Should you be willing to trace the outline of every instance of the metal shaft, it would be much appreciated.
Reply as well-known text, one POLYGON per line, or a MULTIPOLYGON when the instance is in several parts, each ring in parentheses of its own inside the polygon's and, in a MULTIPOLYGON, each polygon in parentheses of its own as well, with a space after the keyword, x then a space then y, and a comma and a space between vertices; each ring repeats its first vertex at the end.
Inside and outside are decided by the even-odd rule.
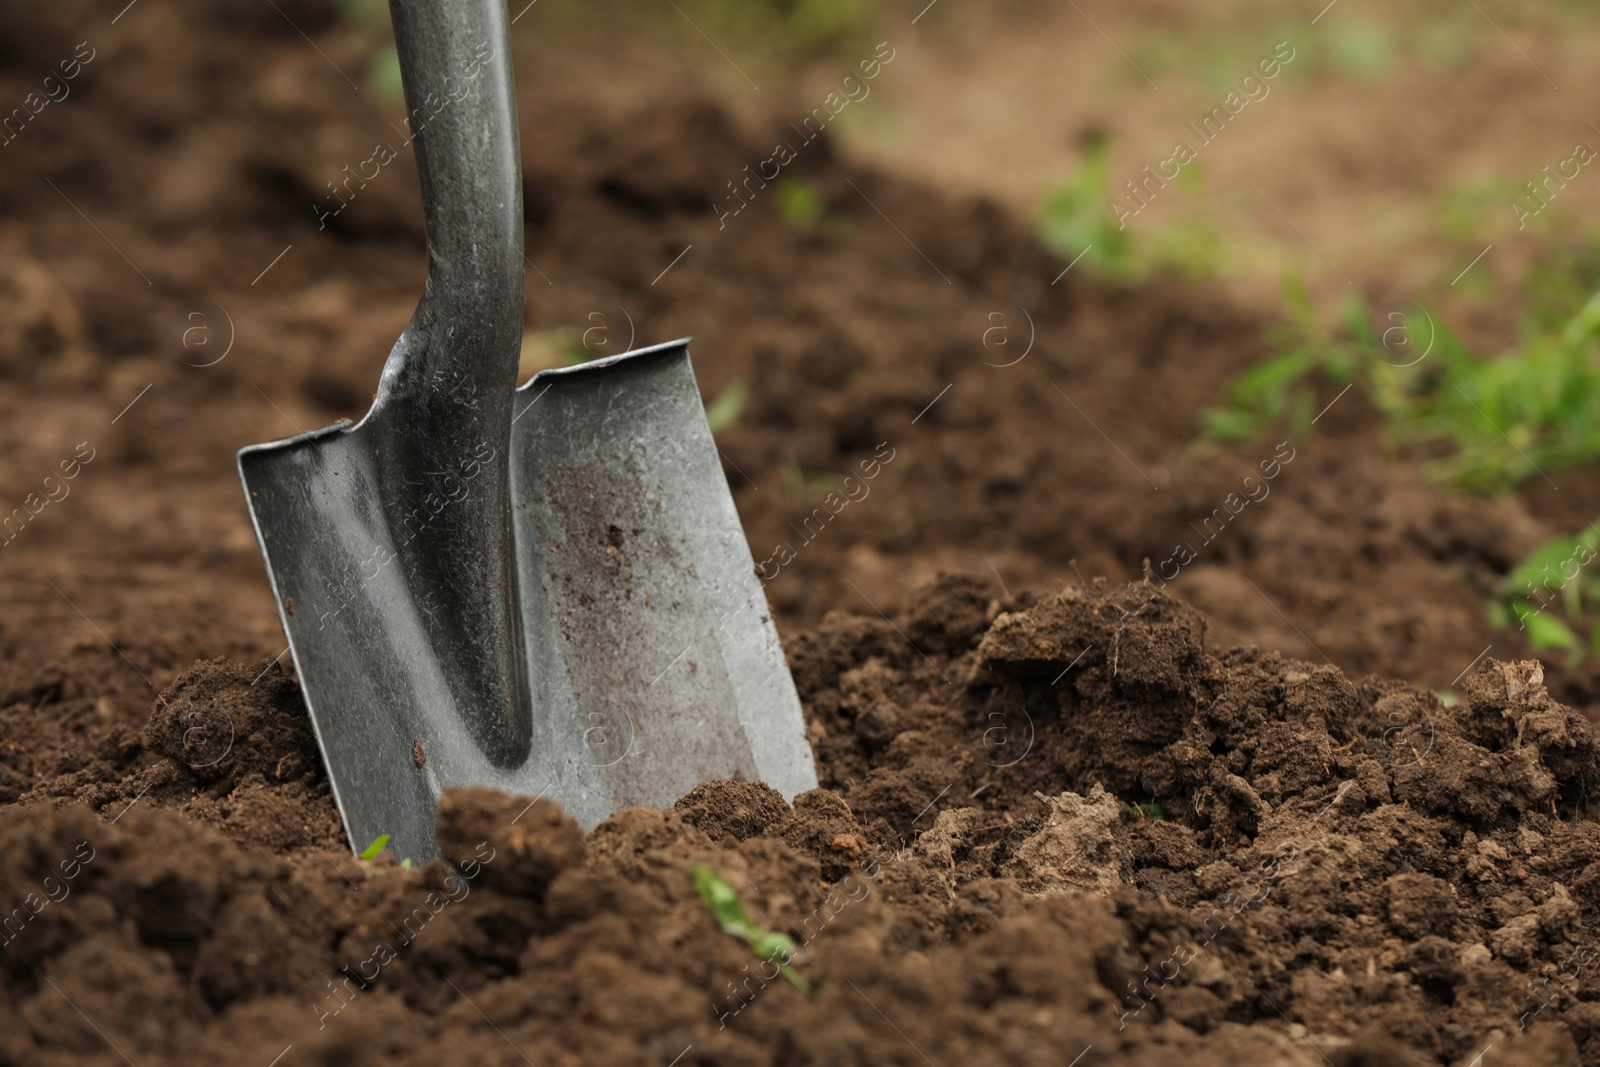
POLYGON ((405 573, 414 576, 413 596, 427 616, 431 639, 450 649, 462 711, 492 761, 510 764, 526 755, 531 713, 520 659, 522 650, 510 516, 509 469, 511 406, 519 358, 523 311, 522 211, 516 113, 505 6, 498 0, 390 0, 425 216, 429 261, 424 297, 384 368, 378 402, 389 409, 375 427, 381 431, 380 495, 405 573))

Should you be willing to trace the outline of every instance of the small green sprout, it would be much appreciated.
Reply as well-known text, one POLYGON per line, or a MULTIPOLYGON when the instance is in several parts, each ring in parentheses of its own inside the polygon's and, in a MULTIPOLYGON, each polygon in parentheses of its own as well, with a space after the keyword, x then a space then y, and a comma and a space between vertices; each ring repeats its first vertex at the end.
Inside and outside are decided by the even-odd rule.
POLYGON ((1130 811, 1142 818, 1155 819, 1160 819, 1164 817, 1164 810, 1159 803, 1142 804, 1136 803, 1130 805, 1130 811))
POLYGON ((822 217, 824 209, 823 201, 812 185, 804 180, 792 177, 784 177, 775 186, 774 193, 779 210, 786 224, 792 229, 801 233, 808 233, 815 229, 822 217))
POLYGON ((1499 630, 1514 627, 1522 631, 1529 646, 1537 652, 1563 650, 1569 653, 1569 667, 1577 664, 1587 652, 1600 651, 1600 620, 1591 629, 1587 641, 1576 632, 1585 620, 1600 614, 1600 576, 1584 569, 1600 555, 1600 519, 1575 536, 1559 537, 1539 546, 1495 587, 1488 606, 1489 619, 1499 630))
POLYGON ((800 467, 792 456, 786 456, 780 463, 780 471, 784 496, 788 499, 803 502, 825 496, 828 492, 842 489, 843 477, 833 472, 807 470, 800 467))
POLYGON ((590 360, 613 354, 605 326, 601 319, 591 319, 595 325, 581 331, 571 326, 564 326, 545 331, 524 333, 521 344, 517 380, 524 383, 539 371, 581 364, 590 360))
POLYGON ((1439 479, 1472 494, 1506 493, 1523 480, 1600 459, 1600 293, 1595 293, 1557 329, 1535 328, 1519 345, 1495 358, 1476 357, 1433 313, 1413 304, 1408 310, 1370 309, 1360 297, 1351 297, 1342 305, 1342 329, 1330 333, 1320 325, 1301 281, 1286 282, 1290 327, 1276 331, 1277 350, 1265 361, 1246 371, 1229 388, 1230 407, 1204 414, 1205 436, 1212 440, 1253 438, 1272 426, 1285 426, 1298 437, 1308 436, 1316 409, 1355 384, 1384 418, 1392 445, 1418 449, 1439 479))
POLYGON ((1109 140, 1100 133, 1089 139, 1078 167, 1050 196, 1043 206, 1037 225, 1038 235, 1046 247, 1069 260, 1087 256, 1086 265, 1096 274, 1114 281, 1132 280, 1137 271, 1128 235, 1121 223, 1115 224, 1108 207, 1112 192, 1110 169, 1111 151, 1109 140))
POLYGON ((691 876, 698 894, 718 921, 723 931, 743 938, 758 957, 777 964, 785 978, 808 997, 816 997, 816 990, 797 973, 788 961, 794 957, 799 949, 788 935, 762 931, 748 915, 734 890, 709 867, 697 864, 691 868, 691 876))
POLYGON ((1374 344, 1367 322, 1368 308, 1363 300, 1353 296, 1340 307, 1341 336, 1331 334, 1320 324, 1303 277, 1290 273, 1283 278, 1287 323, 1272 326, 1268 334, 1273 351, 1267 359, 1249 368, 1228 386, 1229 407, 1206 410, 1202 415, 1203 437, 1211 442, 1252 439, 1282 425, 1299 438, 1307 435, 1319 404, 1317 384, 1326 383, 1339 388, 1352 381, 1374 344))
POLYGON ((706 416, 710 428, 714 433, 737 423, 752 390, 748 379, 741 377, 733 380, 724 391, 706 407, 706 416))
POLYGON ((1386 77, 1393 67, 1397 49, 1392 35, 1382 25, 1353 21, 1339 24, 1327 37, 1327 57, 1333 67, 1341 74, 1359 81, 1376 81, 1386 77))
POLYGON ((376 52, 369 61, 366 72, 366 83, 376 91, 380 98, 391 101, 403 101, 403 92, 400 65, 396 47, 390 43, 376 52))
POLYGON ((359 853, 359 858, 365 861, 375 860, 385 849, 393 835, 385 834, 380 836, 359 853))

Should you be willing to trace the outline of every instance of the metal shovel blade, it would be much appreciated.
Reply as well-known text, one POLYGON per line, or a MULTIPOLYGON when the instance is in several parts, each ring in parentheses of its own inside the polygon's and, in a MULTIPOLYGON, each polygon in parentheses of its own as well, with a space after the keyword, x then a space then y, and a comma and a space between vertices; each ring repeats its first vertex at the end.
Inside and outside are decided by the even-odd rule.
POLYGON ((666 806, 701 781, 722 776, 764 780, 789 797, 818 784, 798 701, 731 498, 682 341, 539 375, 516 391, 524 302, 520 160, 504 0, 390 0, 422 196, 430 259, 423 298, 385 365, 377 396, 366 418, 240 452, 240 474, 304 694, 353 849, 388 834, 401 857, 433 857, 437 799, 451 785, 480 785, 557 800, 588 826, 630 803, 666 806))
POLYGON ((488 465, 436 473, 439 489, 413 521, 396 524, 380 499, 385 481, 372 417, 351 431, 346 424, 240 452, 239 466, 300 680, 351 842, 356 849, 386 833, 399 854, 419 860, 434 855, 435 803, 445 787, 471 783, 558 801, 587 826, 632 803, 665 806, 702 781, 722 776, 766 781, 789 798, 818 784, 798 700, 703 411, 684 340, 535 376, 514 398, 510 463, 514 553, 527 707, 501 718, 472 705, 486 694, 464 690, 427 599, 405 568, 405 541, 487 488, 488 465))

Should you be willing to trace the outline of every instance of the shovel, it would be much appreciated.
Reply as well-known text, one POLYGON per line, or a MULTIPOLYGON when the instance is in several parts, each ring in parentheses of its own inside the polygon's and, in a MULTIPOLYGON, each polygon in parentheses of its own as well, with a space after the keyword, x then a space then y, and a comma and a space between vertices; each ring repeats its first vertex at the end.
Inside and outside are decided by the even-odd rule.
POLYGON ((239 452, 239 470, 298 676, 352 848, 387 834, 397 854, 420 861, 435 855, 436 802, 444 788, 471 784, 557 801, 587 827, 629 804, 665 806, 702 781, 722 777, 765 781, 789 798, 818 784, 798 700, 712 438, 683 339, 537 375, 516 390, 524 300, 520 169, 506 12, 498 0, 390 0, 422 193, 429 259, 424 296, 388 359, 366 417, 239 452))

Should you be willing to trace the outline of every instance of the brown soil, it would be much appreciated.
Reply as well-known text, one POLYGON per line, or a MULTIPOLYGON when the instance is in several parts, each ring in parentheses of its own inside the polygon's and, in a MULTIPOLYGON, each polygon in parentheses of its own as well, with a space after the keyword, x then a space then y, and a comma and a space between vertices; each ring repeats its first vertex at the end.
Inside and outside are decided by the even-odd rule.
MULTIPOLYGON (((1539 667, 1483 622, 1482 589, 1552 528, 1521 503, 1458 500, 1381 451, 1370 412, 1346 396, 1305 440, 1205 456, 1190 449, 1197 413, 1262 352, 1261 323, 1201 290, 1097 288, 1032 246, 1024 225, 986 202, 959 203, 835 157, 823 138, 792 165, 823 197, 822 223, 801 232, 761 197, 720 231, 708 204, 783 133, 782 115, 747 131, 688 86, 656 91, 650 107, 605 85, 621 65, 529 40, 521 58, 532 331, 604 323, 613 346, 695 333, 696 368, 708 397, 744 376, 752 397, 719 441, 757 560, 794 558, 768 572, 825 786, 789 807, 759 785, 713 782, 665 812, 631 808, 585 837, 549 805, 471 791, 450 796, 440 837, 462 877, 351 857, 292 678, 232 466, 237 447, 360 413, 420 289, 424 263, 414 171, 403 153, 323 232, 310 209, 329 179, 369 156, 397 114, 334 70, 360 71, 369 44, 316 0, 281 5, 326 59, 276 12, 138 4, 117 21, 80 3, 0 10, 0 102, 21 99, 86 37, 95 50, 66 101, 46 107, 0 154, 0 510, 24 506, 28 521, 0 550, 0 858, 0 1062, 493 1063, 1074 1063, 1472 1063, 1600 1063, 1600 1016, 1587 1008, 1600 910, 1593 737, 1584 717, 1551 702, 1539 667), (690 885, 695 862, 721 871, 761 923, 807 942, 799 968, 818 998, 766 977, 741 941, 722 933, 690 885), (833 478, 879 458, 870 494, 833 515, 822 503, 833 478), (1270 494, 1230 517, 1223 501, 1270 470, 1270 494), (43 503, 44 473, 79 458, 69 495, 43 503), (1369 673, 1460 690, 1458 704, 1369 673)), ((1586 679, 1550 668, 1557 696, 1587 704, 1586 679)))
POLYGON ((1581 992, 1596 965, 1600 763, 1588 721, 1548 697, 1538 663, 1487 661, 1453 709, 1425 690, 1249 649, 1213 652, 1197 611, 1149 586, 1071 588, 1046 597, 997 602, 972 578, 949 577, 923 590, 898 620, 834 615, 791 647, 824 785, 790 806, 759 783, 709 782, 664 811, 628 808, 587 836, 554 805, 472 789, 450 793, 441 807, 440 842, 461 875, 350 857, 292 681, 220 660, 196 665, 162 695, 140 739, 110 731, 51 762, 0 828, 0 898, 20 904, 0 960, 0 1060, 19 1063, 117 1062, 189 1062, 293 1054, 295 1062, 672 1063, 998 1062, 1079 1063, 1463 1063, 1488 1046, 1500 1064, 1596 1063, 1600 1024, 1581 992), (793 935, 814 1001, 780 980, 719 928, 690 885, 694 863, 722 871, 761 925, 793 935))

